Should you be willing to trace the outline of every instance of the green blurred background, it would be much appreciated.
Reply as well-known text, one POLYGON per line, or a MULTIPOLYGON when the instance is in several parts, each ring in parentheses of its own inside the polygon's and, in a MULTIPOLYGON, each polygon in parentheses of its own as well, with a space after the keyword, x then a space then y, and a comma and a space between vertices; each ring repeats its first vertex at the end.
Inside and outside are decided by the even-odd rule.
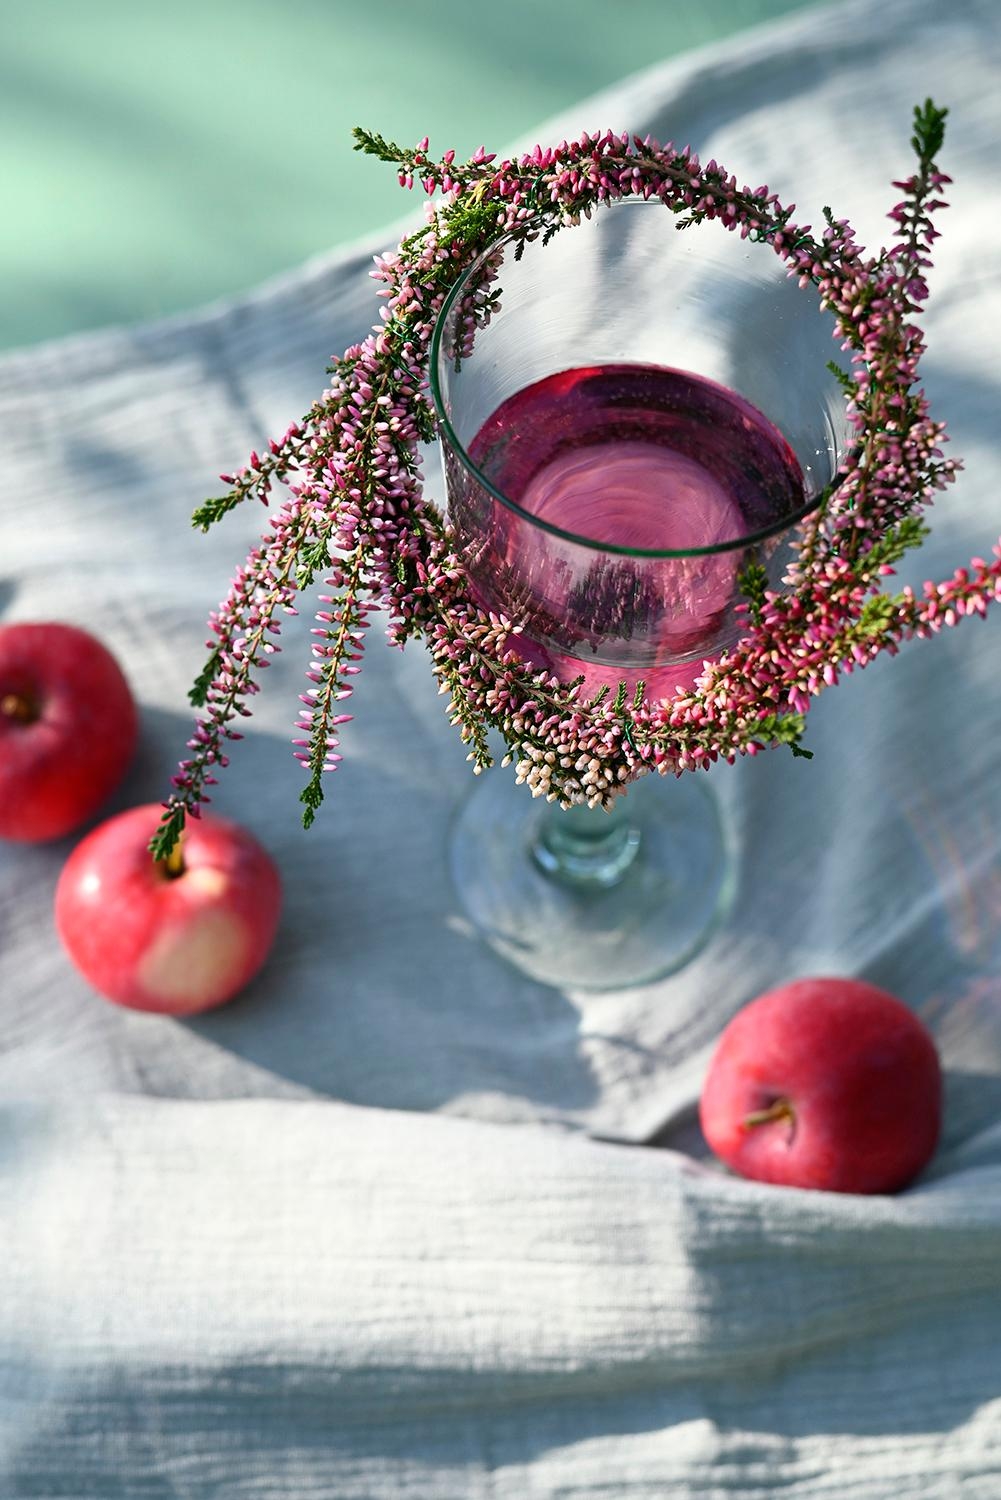
POLYGON ((0 0, 0 176, 4 230, 0 238, 0 348, 82 330, 168 314, 245 288, 310 256, 399 219, 411 201, 398 189, 392 169, 351 152, 350 127, 357 122, 409 143, 428 133, 436 150, 503 146, 566 106, 638 69, 804 6, 807 0, 702 0, 698 9, 664 0, 493 0, 430 0, 422 6, 402 0, 174 0, 165 7, 139 0, 0 0))

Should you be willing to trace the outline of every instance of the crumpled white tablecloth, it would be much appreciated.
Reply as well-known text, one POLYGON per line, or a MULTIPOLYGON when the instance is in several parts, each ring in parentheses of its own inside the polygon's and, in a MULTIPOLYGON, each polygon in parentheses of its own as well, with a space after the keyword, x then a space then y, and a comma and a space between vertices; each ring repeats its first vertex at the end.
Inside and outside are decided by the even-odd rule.
MULTIPOLYGON (((740 889, 734 915, 684 975, 630 993, 568 994, 522 981, 465 932, 446 878, 443 831, 467 784, 462 749, 447 725, 422 653, 370 650, 345 751, 318 828, 303 835, 287 741, 307 650, 308 610, 269 677, 249 735, 219 787, 216 806, 254 828, 283 866, 288 900, 273 960, 238 1004, 188 1025, 116 1010, 90 993, 60 952, 52 929, 51 892, 71 842, 0 853, 0 1496, 117 1500, 347 1500, 602 1496, 995 1500, 1001 1493, 1001 694, 1001 616, 908 648, 826 695, 810 716, 810 764, 777 753, 713 774, 739 841, 740 889), (860 974, 903 995, 933 1027, 947 1068, 946 1139, 923 1181, 897 1198, 868 1200, 767 1189, 725 1177, 700 1160, 691 1117, 710 1046, 727 1018, 752 995, 798 973, 860 974)), ((307 407, 329 356, 363 334, 376 315, 368 259, 390 236, 315 263, 246 299, 168 323, 50 345, 0 361, 0 601, 7 619, 63 618, 90 625, 123 660, 145 710, 142 754, 115 806, 158 798, 187 735, 186 687, 201 662, 205 615, 262 519, 250 506, 204 539, 187 519, 216 476, 307 407)), ((892 178, 907 174, 911 106, 929 94, 952 107, 944 165, 956 178, 934 275, 926 382, 967 470, 936 507, 934 535, 905 576, 943 575, 997 538, 1001 276, 993 219, 1001 190, 1001 8, 987 0, 849 0, 651 70, 554 121, 544 138, 608 124, 693 143, 747 181, 766 181, 814 223, 828 201, 872 244, 887 239, 892 178)))

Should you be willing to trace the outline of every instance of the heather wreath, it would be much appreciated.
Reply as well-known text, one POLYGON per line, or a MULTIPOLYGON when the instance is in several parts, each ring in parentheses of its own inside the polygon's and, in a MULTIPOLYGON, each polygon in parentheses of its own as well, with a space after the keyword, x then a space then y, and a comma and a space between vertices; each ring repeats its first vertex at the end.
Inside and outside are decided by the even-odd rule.
MULTIPOLYGON (((269 503, 277 486, 287 493, 211 619, 210 655, 189 696, 201 712, 151 848, 164 858, 204 801, 275 650, 283 618, 318 577, 324 580, 294 749, 309 778, 301 794, 307 828, 323 798, 322 777, 340 763, 339 742, 370 625, 380 617, 394 646, 420 638, 476 773, 490 766, 489 731, 499 731, 519 781, 560 804, 608 804, 636 778, 650 771, 678 773, 783 743, 801 755, 806 711, 822 689, 910 637, 930 635, 1001 598, 1001 545, 944 581, 888 593, 885 581, 904 552, 927 534, 922 511, 960 466, 942 455, 943 425, 932 420, 917 374, 924 343, 917 321, 928 295, 926 276, 947 177, 937 167, 946 112, 928 101, 914 112, 915 173, 897 187, 894 244, 868 257, 847 222, 826 209, 821 233, 800 225, 767 187, 743 188, 713 160, 702 166, 693 151, 608 131, 499 162, 481 148, 463 164, 450 152, 433 161, 426 139, 409 151, 358 129, 355 147, 396 165, 401 186, 421 185, 431 201, 425 225, 374 264, 384 303, 376 329, 332 364, 329 385, 302 420, 235 474, 222 476, 228 491, 199 507, 193 521, 204 530, 248 497, 269 503), (705 666, 693 689, 652 701, 640 688, 587 696, 582 681, 563 683, 523 661, 510 645, 520 622, 484 612, 472 595, 448 520, 422 489, 420 446, 436 437, 436 419, 428 388, 429 350, 436 319, 452 287, 472 261, 500 236, 545 240, 616 199, 660 199, 681 229, 709 220, 771 248, 832 316, 851 368, 839 371, 855 440, 832 485, 802 527, 783 589, 773 592, 753 566, 742 577, 745 634, 735 647, 705 666)), ((487 291, 469 326, 489 312, 487 291)))

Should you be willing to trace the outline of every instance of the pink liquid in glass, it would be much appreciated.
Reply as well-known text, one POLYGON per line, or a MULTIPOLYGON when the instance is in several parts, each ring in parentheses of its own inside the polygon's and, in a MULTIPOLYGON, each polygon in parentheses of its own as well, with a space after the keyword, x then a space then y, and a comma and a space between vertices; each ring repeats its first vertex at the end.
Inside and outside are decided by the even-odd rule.
MULTIPOLYGON (((657 366, 619 364, 568 370, 527 387, 506 400, 484 424, 470 445, 470 456, 482 475, 529 517, 492 501, 469 522, 480 543, 470 575, 489 607, 519 614, 529 622, 515 644, 526 659, 568 680, 583 674, 587 691, 643 679, 652 699, 691 685, 718 646, 721 627, 736 598, 737 575, 749 556, 741 539, 775 526, 803 509, 804 478, 794 452, 775 426, 742 396, 690 373, 657 366), (666 558, 641 554, 715 547, 721 551, 666 558), (581 537, 599 547, 581 547, 581 537)), ((455 511, 461 531, 465 503, 461 494, 455 511)))

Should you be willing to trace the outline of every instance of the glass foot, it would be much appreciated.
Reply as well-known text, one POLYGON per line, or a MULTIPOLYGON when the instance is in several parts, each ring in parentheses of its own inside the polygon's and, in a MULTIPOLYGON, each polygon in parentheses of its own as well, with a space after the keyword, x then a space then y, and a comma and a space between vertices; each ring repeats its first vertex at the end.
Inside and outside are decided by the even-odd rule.
POLYGON ((732 899, 734 867, 713 794, 703 776, 693 773, 677 779, 650 775, 635 783, 612 809, 562 809, 533 797, 508 774, 497 770, 479 779, 453 824, 450 849, 452 875, 462 909, 487 943, 520 971, 543 983, 597 990, 623 988, 655 980, 680 969, 701 951, 732 899))

